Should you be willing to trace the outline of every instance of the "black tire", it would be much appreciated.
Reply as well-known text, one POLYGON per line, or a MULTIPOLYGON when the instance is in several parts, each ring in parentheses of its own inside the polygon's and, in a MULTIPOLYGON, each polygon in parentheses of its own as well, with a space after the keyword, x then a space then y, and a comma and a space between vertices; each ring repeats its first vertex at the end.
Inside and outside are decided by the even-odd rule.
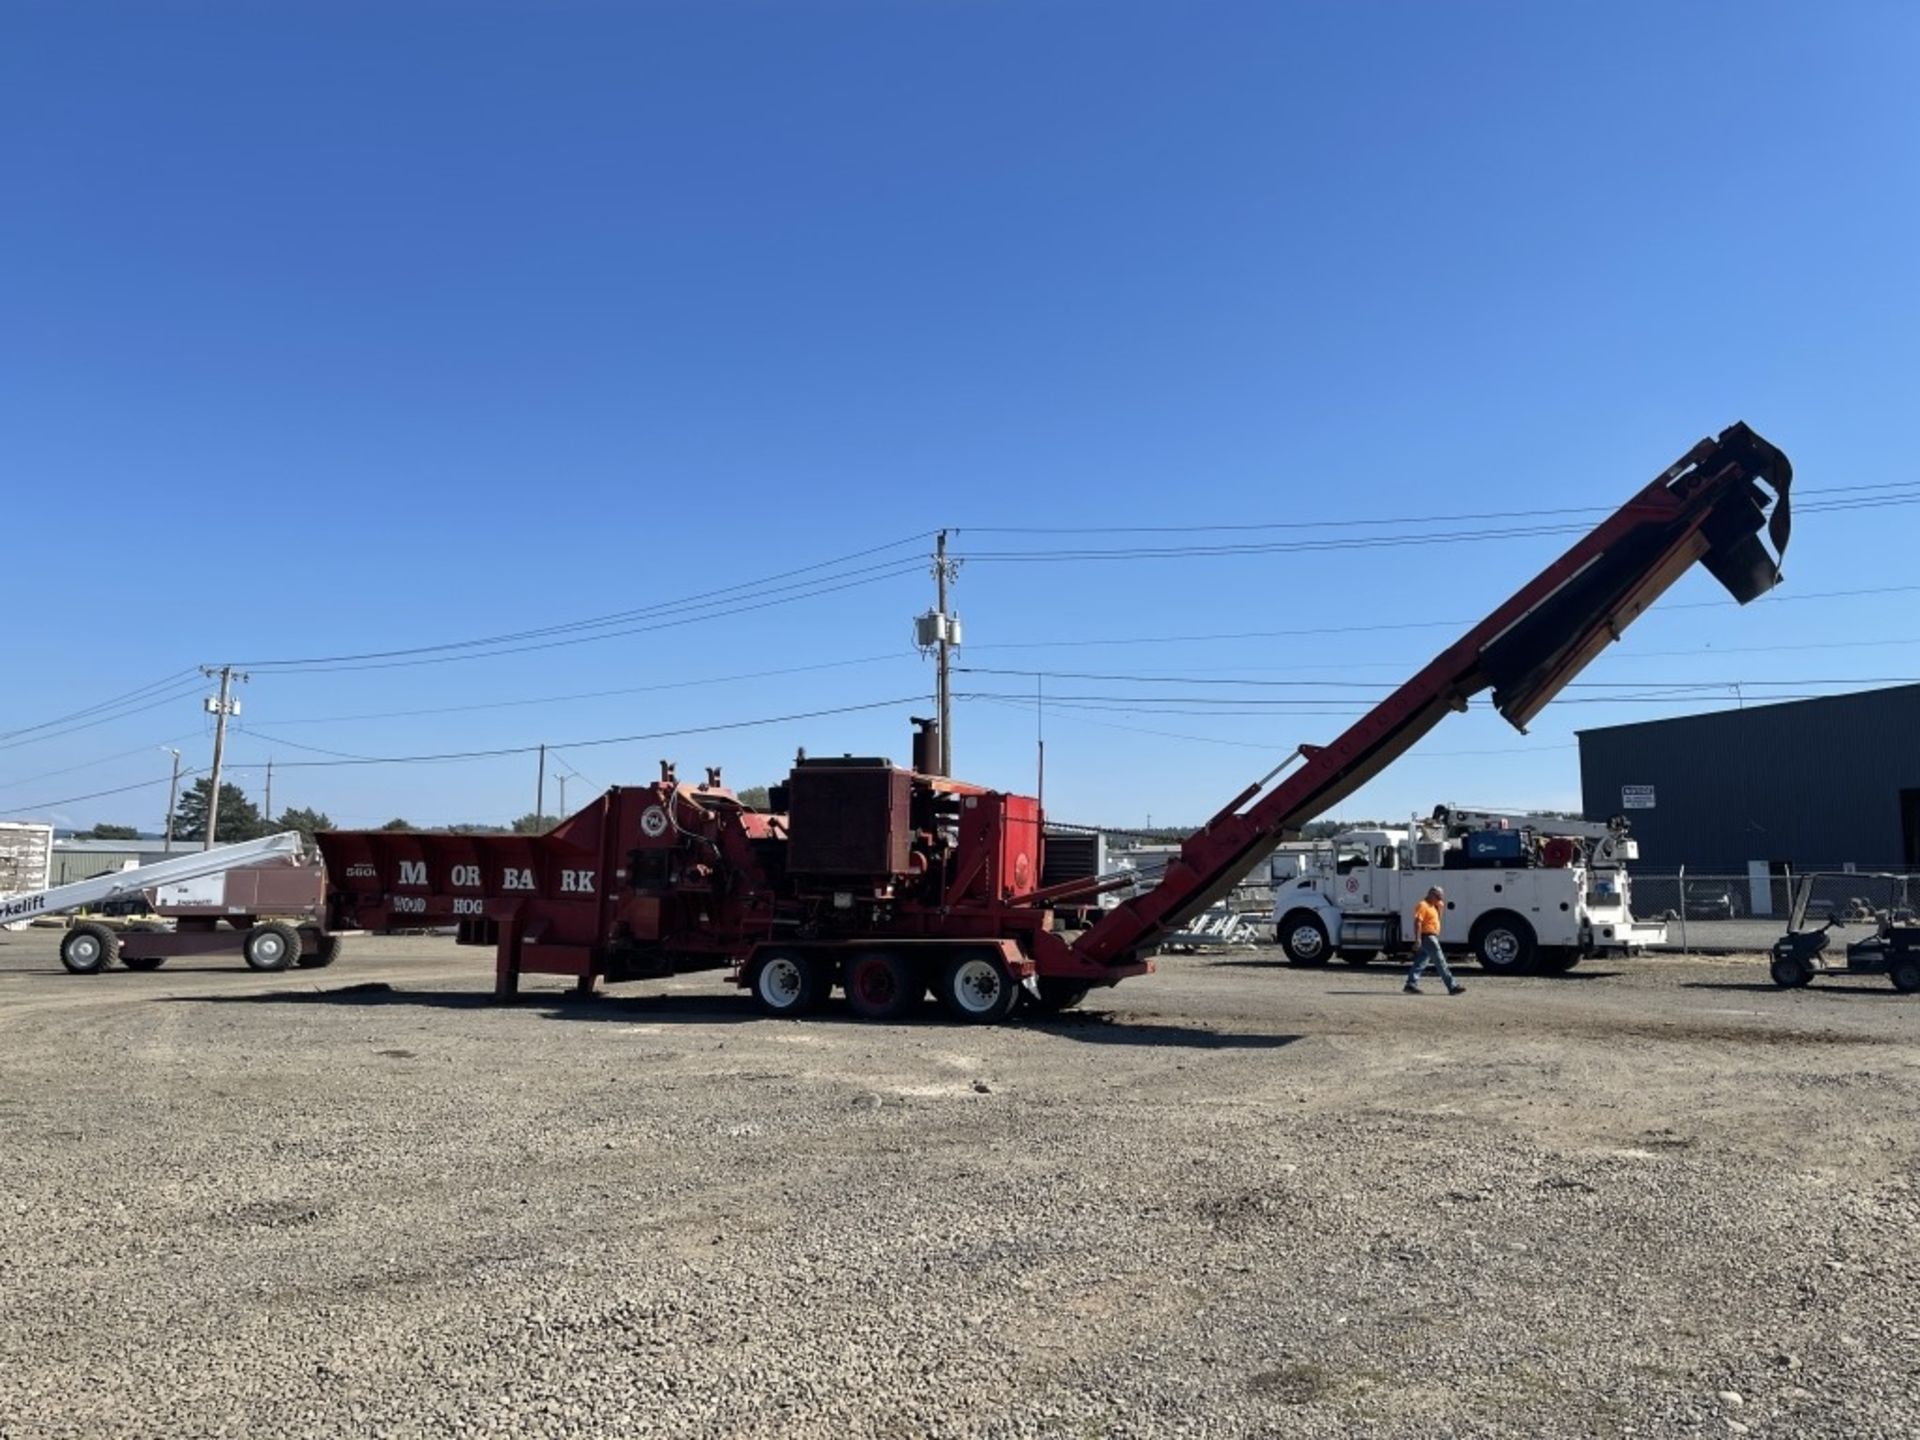
POLYGON ((1894 962, 1889 970, 1889 977, 1895 989, 1903 993, 1911 993, 1920 992, 1920 959, 1902 959, 1894 962))
POLYGON ((163 955, 123 955, 119 958, 121 962, 129 971, 144 972, 155 971, 163 966, 167 957, 163 955))
POLYGON ((1038 1013, 1045 1015, 1057 1014, 1075 1008, 1081 1004, 1090 992, 1092 986, 1065 980, 1041 978, 1038 982, 1038 998, 1029 995, 1028 1001, 1038 1013))
POLYGON ((300 933, 304 939, 310 936, 314 938, 316 947, 310 954, 303 950, 296 960, 296 964, 303 968, 325 968, 335 963, 343 952, 344 944, 341 936, 303 929, 300 933))
POLYGON ((886 951, 856 951, 844 962, 842 981, 849 1008, 862 1019, 883 1022, 893 1022, 903 1019, 918 1008, 926 993, 926 981, 918 965, 904 955, 886 951))
POLYGON ((1364 967, 1378 958, 1379 951, 1346 951, 1342 950, 1339 957, 1348 965, 1358 967, 1364 967))
POLYGON ((1802 988, 1811 983, 1815 973, 1811 964, 1800 955, 1776 955, 1770 963, 1770 975, 1774 983, 1781 988, 1802 988))
POLYGON ((1569 947, 1546 948, 1540 952, 1537 964, 1538 971, 1543 974, 1564 974, 1574 969, 1583 958, 1578 951, 1569 947))
POLYGON ((243 957, 250 968, 262 972, 276 972, 288 968, 300 954, 301 944, 298 932, 291 926, 278 922, 269 922, 249 928, 242 945, 243 957))
POLYGON ((817 1009, 830 989, 831 967, 816 957, 793 951, 777 950, 762 953, 753 960, 748 976, 749 988, 763 1013, 776 1018, 795 1018, 817 1009))
POLYGON ((64 967, 72 974, 96 974, 112 967, 118 955, 118 938, 113 931, 96 924, 86 923, 72 927, 62 941, 59 952, 64 967))
POLYGON ((983 949, 960 953, 942 965, 937 991, 942 1006, 953 1019, 970 1024, 995 1024, 1005 1021, 1019 1005, 1022 987, 997 951, 983 949))
POLYGON ((1278 938, 1289 963, 1298 966, 1321 966, 1327 964, 1332 954, 1332 945, 1326 926, 1315 913, 1304 909, 1288 912, 1278 927, 1278 938))
POLYGON ((1524 974, 1534 965, 1537 949, 1536 933, 1528 922, 1512 912, 1496 911, 1482 917, 1474 926, 1471 937, 1472 950, 1482 969, 1490 974, 1513 975, 1524 974))

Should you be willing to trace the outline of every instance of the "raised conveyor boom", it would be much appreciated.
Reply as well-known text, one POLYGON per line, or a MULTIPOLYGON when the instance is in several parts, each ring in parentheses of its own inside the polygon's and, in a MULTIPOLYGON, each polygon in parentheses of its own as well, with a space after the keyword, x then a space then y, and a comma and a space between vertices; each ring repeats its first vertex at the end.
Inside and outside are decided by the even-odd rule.
POLYGON ((1740 422, 1713 439, 1703 440, 1517 593, 1329 745, 1298 747, 1301 764, 1262 796, 1274 773, 1251 786, 1185 841, 1157 887, 1110 910, 1072 944, 1075 956, 1102 965, 1128 964, 1143 958, 1234 885, 1277 845, 1378 774, 1477 692, 1491 688, 1495 709, 1521 731, 1567 683, 1697 561, 1705 566, 1742 605, 1777 585, 1790 527, 1791 467, 1784 454, 1740 422))
POLYGON ((115 872, 53 888, 0 897, 0 921, 15 922, 79 909, 165 884, 205 877, 282 855, 293 862, 301 855, 301 836, 296 832, 288 832, 246 842, 188 853, 144 866, 115 872))

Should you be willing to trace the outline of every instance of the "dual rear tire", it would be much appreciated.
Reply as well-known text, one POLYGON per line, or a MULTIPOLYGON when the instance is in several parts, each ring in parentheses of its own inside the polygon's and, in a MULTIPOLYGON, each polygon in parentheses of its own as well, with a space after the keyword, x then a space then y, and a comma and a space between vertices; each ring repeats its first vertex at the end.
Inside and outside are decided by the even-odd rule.
MULTIPOLYGON (((842 963, 829 955, 782 949, 765 952, 753 961, 746 980, 756 1002, 769 1017, 793 1018, 816 1011, 826 1001, 837 978, 845 990, 849 1008, 862 1019, 896 1023, 918 1010, 929 988, 929 970, 933 970, 931 987, 950 1018, 967 1024, 994 1024, 1008 1019, 1019 1005, 1024 988, 997 950, 966 950, 930 967, 909 954, 876 948, 856 951, 842 963)), ((1040 1006, 1049 1011, 1065 1010, 1083 999, 1087 988, 1073 985, 1043 985, 1040 1006)))

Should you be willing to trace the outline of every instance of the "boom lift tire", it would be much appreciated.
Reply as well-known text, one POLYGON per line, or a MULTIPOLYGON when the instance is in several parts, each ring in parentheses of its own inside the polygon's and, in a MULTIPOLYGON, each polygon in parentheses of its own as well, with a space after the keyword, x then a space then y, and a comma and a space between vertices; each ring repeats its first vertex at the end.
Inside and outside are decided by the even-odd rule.
POLYGON ((937 993, 943 1007, 953 1019, 970 1024, 995 1024, 1006 1020, 1017 1007, 1022 993, 1020 985, 996 950, 965 951, 949 960, 942 968, 937 993))
POLYGON ((1327 963, 1332 953, 1331 941, 1325 923, 1310 910, 1295 910, 1287 913, 1280 924, 1278 937, 1289 963, 1298 966, 1321 966, 1327 963))
POLYGON ((129 971, 148 972, 156 970, 163 966, 167 957, 163 955, 141 955, 137 956, 121 955, 121 962, 129 971))
POLYGON ((1090 992, 1091 986, 1062 980, 1041 978, 1038 983, 1038 998, 1029 996, 1029 1000, 1037 1012, 1043 1015, 1057 1014, 1078 1007, 1090 992))
POLYGON ((1517 975, 1526 973, 1533 965, 1537 949, 1537 934, 1525 919, 1509 911, 1492 911, 1475 923, 1471 936, 1471 948, 1483 970, 1496 975, 1517 975))
POLYGON ((304 940, 307 935, 315 936, 316 947, 312 954, 304 951, 297 956, 296 964, 303 968, 325 968, 336 962, 342 953, 344 946, 342 937, 304 928, 300 932, 304 940))
POLYGON ((1815 973, 1812 966, 1800 955, 1776 955, 1770 963, 1770 977, 1776 985, 1782 988, 1802 988, 1811 983, 1815 973))
POLYGON ((918 965, 904 955, 888 951, 859 951, 843 965, 843 984, 849 1008, 862 1019, 885 1022, 900 1021, 918 1008, 926 992, 926 983, 918 965))
POLYGON ((62 940, 59 952, 64 967, 72 974, 95 974, 111 967, 118 954, 118 939, 114 932, 100 925, 88 923, 73 927, 62 940))
POLYGON ((242 946, 243 957, 250 968, 263 972, 275 972, 286 969, 301 952, 300 936, 291 926, 278 922, 268 922, 249 928, 242 946))
POLYGON ((763 953, 754 960, 749 975, 749 987, 763 1012, 772 1017, 793 1018, 814 1011, 825 999, 831 984, 831 967, 815 957, 798 952, 778 950, 763 953))

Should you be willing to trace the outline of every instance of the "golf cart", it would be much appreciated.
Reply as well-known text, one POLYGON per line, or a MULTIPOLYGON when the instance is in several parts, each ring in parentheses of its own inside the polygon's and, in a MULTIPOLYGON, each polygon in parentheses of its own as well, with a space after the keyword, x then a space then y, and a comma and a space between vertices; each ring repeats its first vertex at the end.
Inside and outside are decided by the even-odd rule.
POLYGON ((1814 873, 1800 877, 1796 889, 1787 933, 1772 945, 1770 973, 1775 984, 1785 989, 1807 986, 1818 974, 1886 975, 1897 990, 1906 993, 1920 992, 1920 921, 1908 906, 1890 902, 1886 909, 1864 909, 1857 898, 1845 904, 1825 903, 1826 921, 1814 929, 1804 929, 1817 881, 1838 881, 1845 884, 1866 880, 1890 882, 1890 894, 1902 893, 1904 876, 1814 873), (1835 925, 1871 923, 1872 934, 1845 943, 1843 962, 1828 954, 1835 925))

